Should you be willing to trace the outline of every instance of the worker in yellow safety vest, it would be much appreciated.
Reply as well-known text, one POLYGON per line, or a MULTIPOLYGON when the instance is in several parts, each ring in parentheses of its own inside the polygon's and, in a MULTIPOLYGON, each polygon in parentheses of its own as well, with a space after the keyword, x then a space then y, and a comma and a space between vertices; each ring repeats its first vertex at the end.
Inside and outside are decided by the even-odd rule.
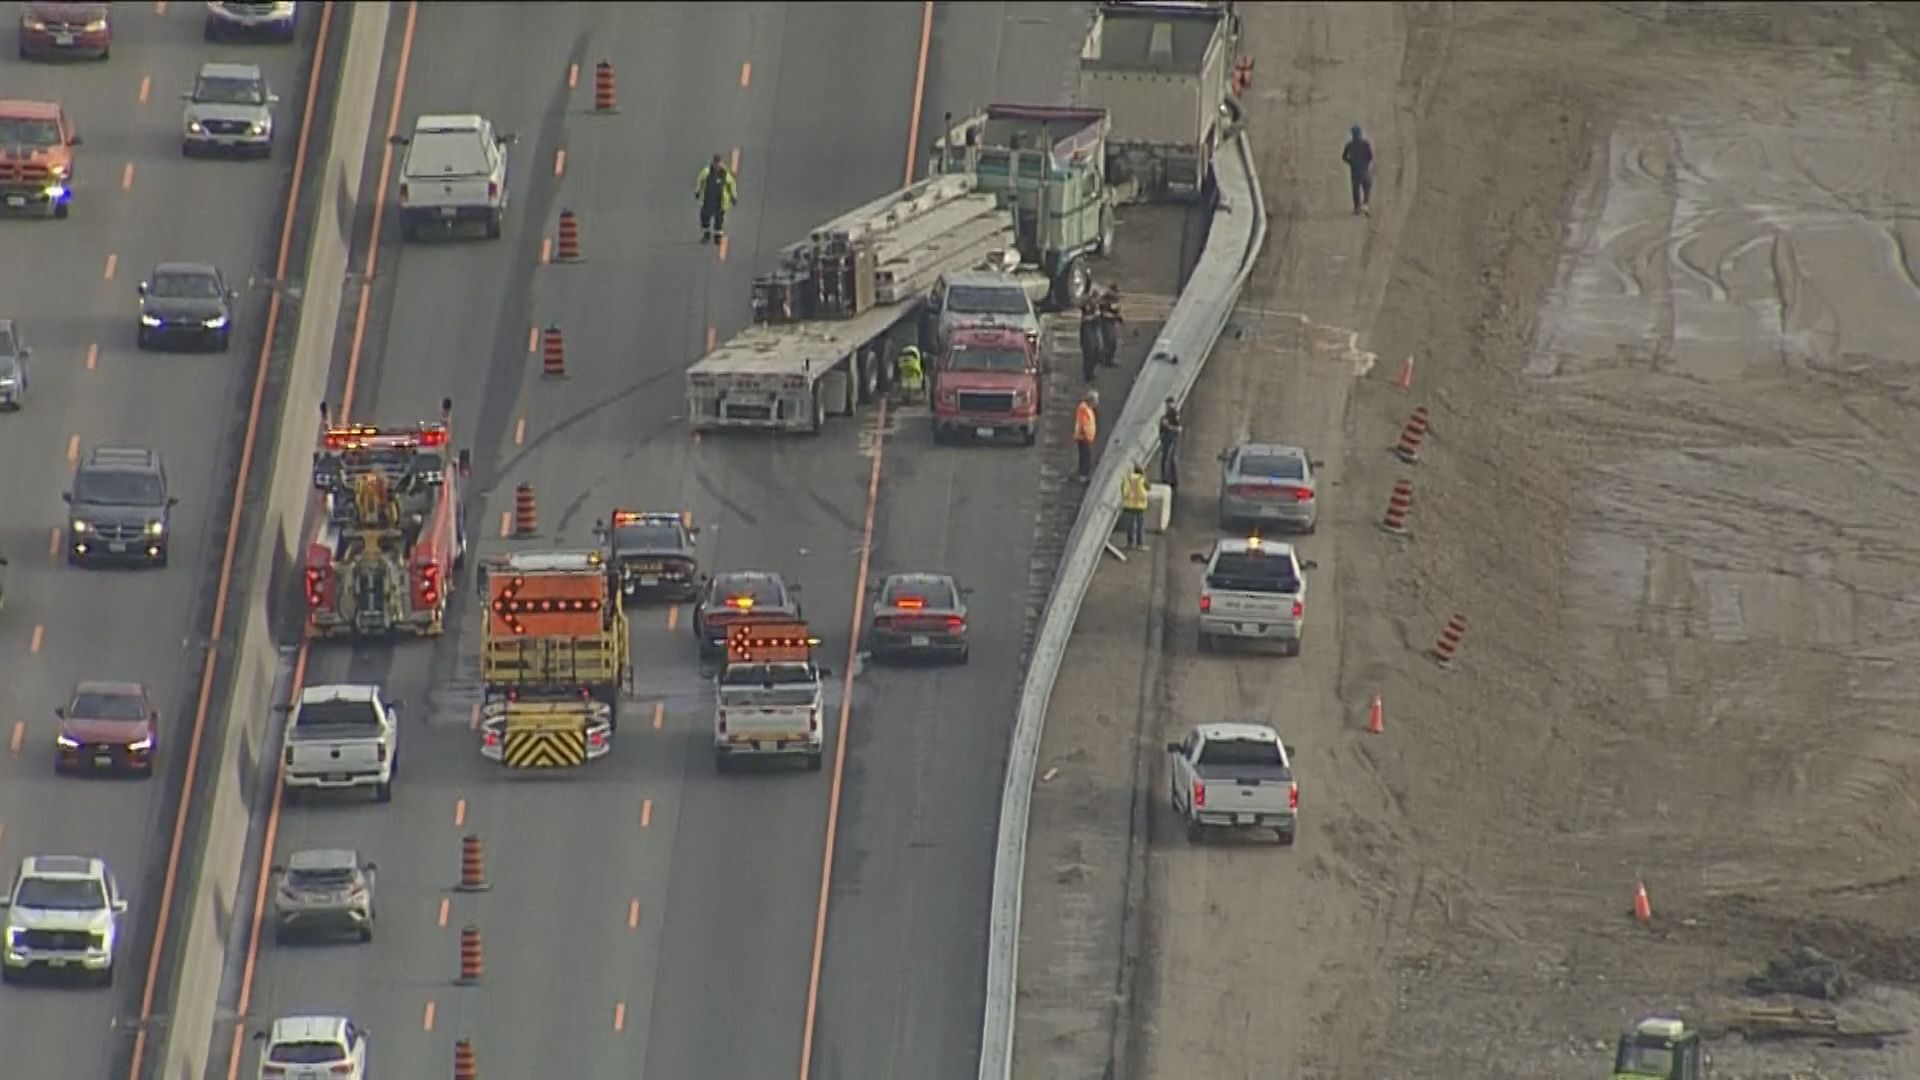
POLYGON ((720 155, 716 154, 709 165, 700 171, 696 180, 696 200, 700 205, 700 222, 703 234, 701 242, 718 244, 724 239, 726 215, 735 201, 737 191, 735 178, 720 155))
POLYGON ((924 373, 922 356, 918 347, 909 345, 902 350, 899 356, 897 366, 897 382, 903 401, 914 402, 920 398, 924 389, 924 373))
POLYGON ((1098 391, 1089 390, 1075 409, 1074 440, 1076 445, 1078 461, 1077 477, 1084 482, 1090 478, 1093 461, 1093 449, 1097 431, 1097 419, 1098 391))
POLYGON ((1145 547, 1144 532, 1145 518, 1149 503, 1149 490, 1148 481, 1143 464, 1136 463, 1122 481, 1122 508, 1128 535, 1127 542, 1130 549, 1139 550, 1145 547))

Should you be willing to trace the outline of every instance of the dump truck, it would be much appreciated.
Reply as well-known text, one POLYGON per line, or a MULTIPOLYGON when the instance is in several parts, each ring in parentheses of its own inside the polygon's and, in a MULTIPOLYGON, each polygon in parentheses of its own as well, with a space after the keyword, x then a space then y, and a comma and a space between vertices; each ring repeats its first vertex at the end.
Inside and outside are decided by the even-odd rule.
POLYGON ((736 624, 728 630, 726 663, 716 676, 716 706, 713 738, 716 770, 727 773, 739 758, 804 756, 808 770, 821 770, 824 758, 823 679, 832 673, 814 664, 812 654, 819 641, 802 621, 762 621, 736 624))
POLYGON ((1640 1019, 1618 1039, 1612 1080, 1701 1080, 1706 1076, 1703 1050, 1699 1034, 1678 1018, 1651 1016, 1640 1019))
POLYGON ((396 634, 437 636, 443 633, 450 579, 464 561, 466 549, 460 486, 471 467, 466 450, 449 463, 452 436, 451 399, 444 399, 439 420, 398 426, 328 423, 327 405, 321 405, 322 429, 313 460, 313 487, 323 495, 324 511, 321 529, 307 549, 304 569, 307 637, 317 639, 340 637, 367 638, 396 634))
POLYGON ((850 415, 890 386, 898 349, 919 342, 919 316, 935 283, 948 271, 973 266, 1013 246, 1012 218, 992 195, 975 193, 966 177, 935 176, 873 201, 812 230, 807 239, 782 250, 776 268, 753 278, 752 324, 699 359, 688 369, 686 413, 692 431, 745 428, 817 434, 832 415, 850 415))
POLYGON ((994 195, 1014 216, 1015 246, 1022 261, 1045 281, 1043 296, 1058 308, 1078 307, 1093 287, 1088 258, 1111 254, 1114 243, 1116 193, 1106 178, 1107 143, 1112 124, 1106 109, 994 103, 956 123, 949 113, 946 134, 934 142, 930 152, 930 172, 967 178, 976 192, 994 195))
POLYGON ((1107 136, 1105 169, 1108 183, 1152 201, 1192 202, 1205 191, 1214 149, 1225 141, 1238 115, 1232 92, 1232 69, 1240 40, 1240 20, 1229 4, 1167 0, 1129 3, 1109 0, 1099 5, 1082 49, 1077 76, 1076 101, 1081 107, 1105 109, 1113 119, 1107 136))
POLYGON ((598 549, 514 553, 485 561, 480 568, 480 590, 488 610, 482 629, 482 754, 510 769, 574 768, 607 755, 616 729, 620 696, 632 684, 628 622, 616 578, 598 549))

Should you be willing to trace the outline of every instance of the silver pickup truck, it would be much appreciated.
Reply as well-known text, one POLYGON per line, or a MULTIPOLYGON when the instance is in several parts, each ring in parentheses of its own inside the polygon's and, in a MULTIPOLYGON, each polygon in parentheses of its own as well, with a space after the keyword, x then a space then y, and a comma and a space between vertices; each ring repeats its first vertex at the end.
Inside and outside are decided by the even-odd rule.
POLYGON ((1219 539, 1209 551, 1191 555, 1192 562, 1205 566, 1198 603, 1198 646, 1201 652, 1212 652, 1218 639, 1279 642, 1286 656, 1300 655, 1307 607, 1307 588, 1303 572, 1317 568, 1314 560, 1301 561, 1292 545, 1262 540, 1257 536, 1244 539, 1219 539))
POLYGON ((1190 842, 1200 842, 1207 829, 1273 829, 1280 845, 1291 845, 1295 837, 1299 806, 1299 790, 1291 769, 1291 750, 1269 726, 1241 723, 1220 723, 1195 726, 1182 741, 1166 744, 1171 760, 1171 806, 1185 824, 1190 842))

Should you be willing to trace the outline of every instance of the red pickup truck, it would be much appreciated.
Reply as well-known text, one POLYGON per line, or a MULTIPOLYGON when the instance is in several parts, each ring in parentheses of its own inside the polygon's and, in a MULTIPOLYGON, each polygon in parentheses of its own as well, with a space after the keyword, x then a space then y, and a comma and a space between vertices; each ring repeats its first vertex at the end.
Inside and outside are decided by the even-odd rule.
POLYGON ((939 444, 966 438, 991 439, 1003 434, 1017 434, 1027 446, 1035 442, 1043 404, 1043 376, 1036 343, 1016 328, 994 326, 972 327, 955 327, 933 373, 932 389, 934 438, 939 444))

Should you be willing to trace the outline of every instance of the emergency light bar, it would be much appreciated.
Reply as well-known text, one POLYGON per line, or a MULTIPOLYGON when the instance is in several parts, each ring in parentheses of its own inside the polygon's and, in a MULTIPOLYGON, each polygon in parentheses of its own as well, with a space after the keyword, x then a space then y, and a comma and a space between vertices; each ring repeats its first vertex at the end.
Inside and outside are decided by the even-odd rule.
POLYGON ((323 446, 330 451, 347 451, 359 449, 391 449, 438 448, 446 446, 449 440, 449 430, 442 424, 422 425, 416 430, 401 432, 382 429, 371 425, 353 425, 328 429, 323 436, 323 446))
POLYGON ((754 605, 754 599, 750 596, 727 597, 723 606, 749 612, 754 605))
POLYGON ((679 524, 690 528, 692 524, 692 516, 690 512, 649 512, 625 510, 614 510, 611 516, 613 525, 617 527, 644 524, 679 524))

